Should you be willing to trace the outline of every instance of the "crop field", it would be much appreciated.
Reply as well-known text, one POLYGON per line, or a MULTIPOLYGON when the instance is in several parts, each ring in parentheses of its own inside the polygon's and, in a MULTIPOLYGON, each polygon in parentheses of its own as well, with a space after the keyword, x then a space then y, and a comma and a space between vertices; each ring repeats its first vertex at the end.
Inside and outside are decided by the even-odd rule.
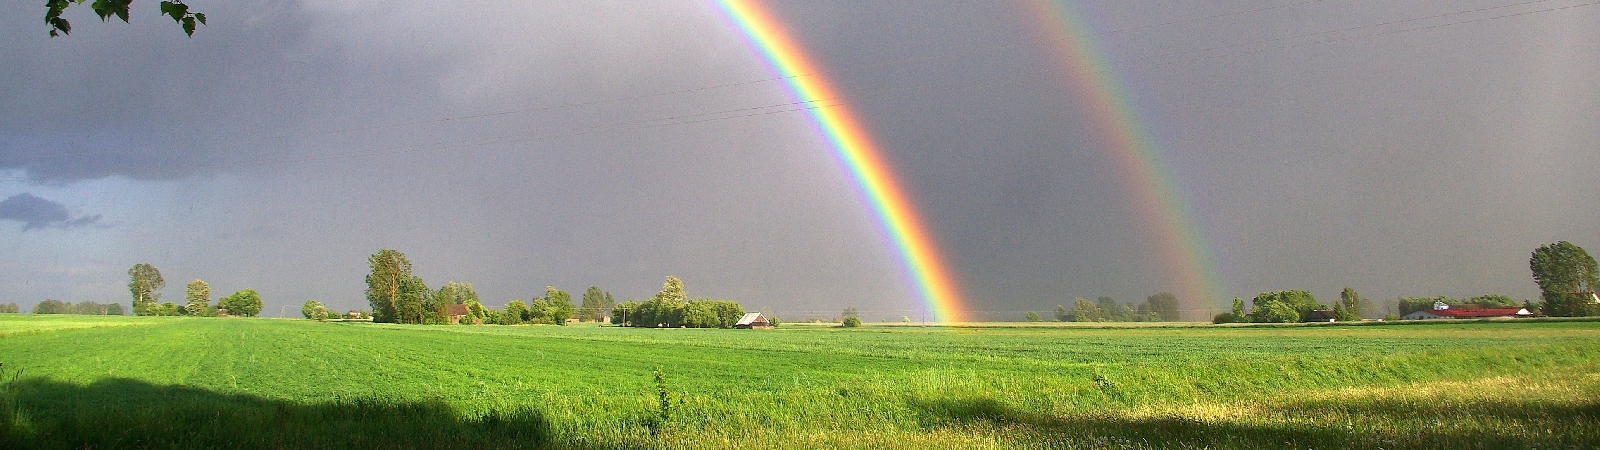
POLYGON ((786 325, 775 330, 641 329, 594 326, 419 326, 261 319, 0 315, 0 448, 724 448, 803 447, 908 448, 1589 448, 1600 446, 1600 321, 1441 323, 1385 326, 1106 328, 1068 327, 865 327, 853 329, 786 325))

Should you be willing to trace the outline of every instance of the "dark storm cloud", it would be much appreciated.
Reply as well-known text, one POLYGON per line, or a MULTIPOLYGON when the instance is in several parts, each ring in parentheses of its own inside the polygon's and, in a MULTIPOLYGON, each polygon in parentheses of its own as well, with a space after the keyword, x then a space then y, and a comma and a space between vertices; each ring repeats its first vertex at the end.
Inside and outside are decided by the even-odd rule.
POLYGON ((23 223, 23 231, 49 228, 72 229, 97 223, 102 219, 102 215, 84 216, 73 219, 65 205, 24 192, 11 196, 0 202, 0 220, 9 220, 23 223))

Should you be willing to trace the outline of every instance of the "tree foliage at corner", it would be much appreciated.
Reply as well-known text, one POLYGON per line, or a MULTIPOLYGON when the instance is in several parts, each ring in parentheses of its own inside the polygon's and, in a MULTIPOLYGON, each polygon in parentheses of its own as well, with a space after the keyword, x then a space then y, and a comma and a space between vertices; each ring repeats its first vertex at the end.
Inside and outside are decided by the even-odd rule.
MULTIPOLYGON (((182 0, 165 0, 158 5, 161 15, 171 17, 188 36, 192 36, 197 26, 206 24, 206 17, 204 13, 192 12, 182 0)), ((45 24, 50 28, 48 32, 51 37, 71 34, 71 23, 61 16, 67 8, 75 4, 82 4, 89 0, 46 0, 45 24)), ((104 23, 114 16, 128 24, 132 0, 94 0, 89 6, 104 23)))
POLYGON ((1595 305, 1593 294, 1600 283, 1596 260, 1580 247, 1564 240, 1556 243, 1543 246, 1532 252, 1529 264, 1535 281, 1541 289, 1543 302, 1540 313, 1550 316, 1563 316, 1570 317, 1600 315, 1600 305, 1595 305))
POLYGON ((159 271, 148 263, 138 263, 129 269, 130 282, 128 286, 133 298, 132 308, 137 316, 157 315, 156 304, 161 296, 157 291, 165 287, 165 283, 159 271))

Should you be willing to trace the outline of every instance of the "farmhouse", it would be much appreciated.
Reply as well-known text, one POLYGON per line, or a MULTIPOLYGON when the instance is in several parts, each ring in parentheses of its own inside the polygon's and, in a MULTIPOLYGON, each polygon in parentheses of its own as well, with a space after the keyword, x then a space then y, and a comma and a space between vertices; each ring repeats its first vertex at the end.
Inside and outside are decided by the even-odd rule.
POLYGON ((1413 312, 1402 317, 1403 320, 1461 319, 1488 318, 1500 318, 1533 317, 1532 313, 1525 308, 1488 308, 1474 307, 1453 309, 1439 301, 1432 310, 1421 310, 1413 312))
POLYGON ((737 329, 772 329, 773 327, 769 321, 760 313, 747 313, 739 319, 739 320, 733 327, 737 329))
POLYGON ((467 305, 457 304, 446 305, 446 310, 445 314, 450 325, 459 324, 461 319, 466 316, 470 316, 471 312, 467 305))
POLYGON ((1312 310, 1301 319, 1305 322, 1334 322, 1337 320, 1332 310, 1312 310))

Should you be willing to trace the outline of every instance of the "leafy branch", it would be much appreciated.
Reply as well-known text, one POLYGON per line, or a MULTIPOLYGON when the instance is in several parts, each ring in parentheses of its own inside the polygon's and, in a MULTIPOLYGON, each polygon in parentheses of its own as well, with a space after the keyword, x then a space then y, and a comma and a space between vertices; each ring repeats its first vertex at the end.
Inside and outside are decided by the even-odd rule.
MULTIPOLYGON (((164 0, 160 4, 161 15, 170 17, 181 26, 185 34, 192 37, 198 23, 202 25, 206 24, 206 18, 204 14, 189 11, 189 7, 181 1, 164 0)), ((89 0, 46 0, 46 8, 45 23, 50 27, 49 36, 70 35, 71 23, 60 15, 73 4, 83 4, 89 0)), ((94 0, 89 6, 104 22, 108 22, 111 17, 115 16, 127 23, 129 22, 129 10, 132 0, 94 0)))

